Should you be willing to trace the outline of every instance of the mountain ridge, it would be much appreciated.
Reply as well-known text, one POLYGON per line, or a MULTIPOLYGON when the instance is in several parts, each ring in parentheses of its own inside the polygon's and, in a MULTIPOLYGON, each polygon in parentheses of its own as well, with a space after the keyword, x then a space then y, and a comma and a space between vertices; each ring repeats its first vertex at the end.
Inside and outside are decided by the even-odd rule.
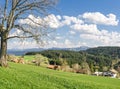
POLYGON ((28 52, 37 52, 45 50, 62 50, 75 51, 83 51, 88 49, 90 48, 86 46, 82 46, 80 47, 66 48, 60 48, 56 47, 50 48, 38 48, 24 49, 20 50, 22 49, 8 49, 7 52, 9 54, 21 56, 19 55, 23 55, 28 52))

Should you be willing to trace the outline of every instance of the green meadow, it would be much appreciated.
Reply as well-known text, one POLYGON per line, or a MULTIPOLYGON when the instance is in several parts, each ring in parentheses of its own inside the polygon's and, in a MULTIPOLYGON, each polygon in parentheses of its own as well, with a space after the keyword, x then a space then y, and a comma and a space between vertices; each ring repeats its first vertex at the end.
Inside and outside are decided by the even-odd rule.
POLYGON ((24 58, 26 60, 31 60, 35 59, 35 55, 25 55, 24 58))
POLYGON ((30 65, 13 63, 9 63, 9 68, 0 68, 0 89, 120 89, 120 80, 118 79, 109 78, 103 77, 99 77, 87 75, 71 73, 67 72, 58 71, 45 68, 34 66, 30 65))

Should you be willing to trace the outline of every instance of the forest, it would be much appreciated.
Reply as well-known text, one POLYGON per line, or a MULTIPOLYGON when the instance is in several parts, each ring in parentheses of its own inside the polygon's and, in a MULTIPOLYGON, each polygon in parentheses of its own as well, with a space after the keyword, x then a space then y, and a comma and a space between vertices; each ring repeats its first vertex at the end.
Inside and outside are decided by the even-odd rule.
POLYGON ((50 64, 61 65, 65 65, 65 64, 70 66, 71 67, 75 64, 77 64, 81 66, 81 69, 87 68, 88 69, 92 72, 99 71, 107 71, 112 68, 116 69, 119 73, 120 71, 120 47, 98 47, 94 48, 90 48, 84 51, 76 51, 60 50, 46 50, 38 52, 29 52, 24 55, 30 55, 41 54, 46 57, 49 58, 49 62, 50 64))

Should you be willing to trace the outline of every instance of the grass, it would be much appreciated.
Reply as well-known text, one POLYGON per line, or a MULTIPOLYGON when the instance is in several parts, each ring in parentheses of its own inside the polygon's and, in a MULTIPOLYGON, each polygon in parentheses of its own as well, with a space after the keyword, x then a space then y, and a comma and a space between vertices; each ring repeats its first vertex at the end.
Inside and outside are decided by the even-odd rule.
POLYGON ((35 56, 33 55, 25 55, 24 58, 26 60, 31 60, 35 59, 35 56))
POLYGON ((9 68, 0 68, 0 89, 120 89, 120 81, 119 79, 115 79, 103 77, 90 76, 86 75, 72 73, 57 71, 44 68, 40 67, 38 67, 30 65, 17 64, 13 63, 9 63, 9 68))

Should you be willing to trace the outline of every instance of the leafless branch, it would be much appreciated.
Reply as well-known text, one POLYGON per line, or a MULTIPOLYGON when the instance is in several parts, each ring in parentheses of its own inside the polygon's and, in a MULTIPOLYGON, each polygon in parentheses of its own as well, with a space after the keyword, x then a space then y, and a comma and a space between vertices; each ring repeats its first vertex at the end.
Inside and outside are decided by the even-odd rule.
POLYGON ((21 38, 19 39, 24 38, 31 38, 35 36, 10 36, 12 37, 8 37, 7 40, 13 38, 21 38))
MULTIPOLYGON (((3 9, 3 15, 4 16, 0 17, 0 22, 1 20, 0 24, 1 24, 5 27, 5 31, 3 31, 7 33, 7 35, 11 32, 12 29, 21 30, 22 32, 22 34, 19 34, 15 36, 7 36, 7 41, 8 39, 17 38, 32 38, 36 40, 37 42, 42 40, 42 36, 47 36, 48 33, 52 32, 49 27, 46 26, 48 25, 41 23, 37 22, 34 20, 28 17, 29 14, 37 15, 47 11, 47 10, 55 5, 57 0, 5 0, 5 4, 3 9), (21 19, 28 19, 37 26, 33 26, 29 24, 18 24, 18 22, 17 21, 21 19), (9 6, 11 7, 8 7, 9 6)), ((2 34, 0 32, 0 38, 2 34)))

